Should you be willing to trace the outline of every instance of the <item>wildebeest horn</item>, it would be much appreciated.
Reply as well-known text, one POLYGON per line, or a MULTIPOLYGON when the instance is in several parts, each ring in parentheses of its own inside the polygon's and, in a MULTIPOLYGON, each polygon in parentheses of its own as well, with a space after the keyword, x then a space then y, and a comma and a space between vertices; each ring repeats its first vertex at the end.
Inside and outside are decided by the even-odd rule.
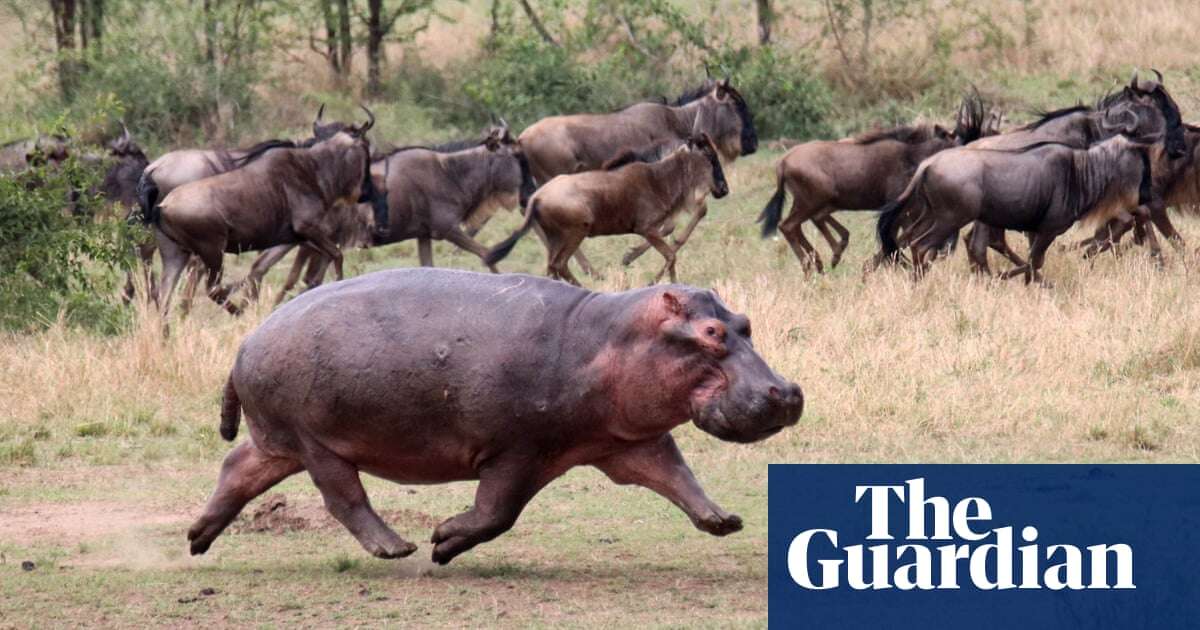
POLYGON ((326 104, 322 103, 319 108, 318 112, 313 122, 314 126, 322 122, 323 120, 323 114, 326 104))
POLYGON ((1162 84, 1164 79, 1162 73, 1156 69, 1152 68, 1152 72, 1154 72, 1157 78, 1158 84, 1162 84))
POLYGON ((509 124, 507 122, 503 117, 499 117, 498 119, 500 126, 507 130, 509 128, 509 124))
POLYGON ((1129 85, 1130 87, 1135 89, 1138 88, 1139 83, 1138 78, 1138 71, 1135 69, 1132 75, 1129 85))
POLYGON ((707 78, 711 79, 712 77, 711 69, 707 61, 703 62, 703 63, 706 75, 706 79, 707 78))
POLYGON ((1106 129, 1111 130, 1115 129, 1125 133, 1130 133, 1137 128, 1139 120, 1137 114, 1130 110, 1122 110, 1122 114, 1132 118, 1131 124, 1126 125, 1110 123, 1107 118, 1101 122, 1106 129))
POLYGON ((126 141, 130 141, 130 133, 124 121, 120 120, 119 122, 121 126, 123 131, 122 140, 126 141))
POLYGON ((360 129, 360 134, 365 134, 368 130, 372 128, 375 123, 375 117, 373 113, 364 105, 360 104, 360 106, 368 116, 368 120, 360 129))

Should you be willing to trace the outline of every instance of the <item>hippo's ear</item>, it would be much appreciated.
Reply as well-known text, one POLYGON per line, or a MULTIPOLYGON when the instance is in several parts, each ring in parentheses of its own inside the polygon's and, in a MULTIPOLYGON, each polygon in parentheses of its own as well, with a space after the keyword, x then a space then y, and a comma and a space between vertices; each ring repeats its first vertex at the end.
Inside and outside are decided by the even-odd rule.
POLYGON ((685 315, 685 309, 681 297, 674 292, 667 290, 662 295, 663 305, 667 312, 675 316, 681 316, 685 315))

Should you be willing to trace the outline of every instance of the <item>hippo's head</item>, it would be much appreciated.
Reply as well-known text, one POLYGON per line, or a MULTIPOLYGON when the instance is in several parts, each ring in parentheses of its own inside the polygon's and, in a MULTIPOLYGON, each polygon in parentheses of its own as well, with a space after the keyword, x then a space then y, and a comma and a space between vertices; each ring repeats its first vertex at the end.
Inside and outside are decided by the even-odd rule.
POLYGON ((769 367, 751 344, 750 320, 744 315, 731 312, 713 292, 671 287, 659 294, 653 309, 661 317, 659 331, 667 353, 659 367, 683 379, 687 394, 691 420, 701 429, 723 440, 738 442, 751 442, 764 439, 799 421, 803 407, 803 395, 800 386, 786 380, 769 367))

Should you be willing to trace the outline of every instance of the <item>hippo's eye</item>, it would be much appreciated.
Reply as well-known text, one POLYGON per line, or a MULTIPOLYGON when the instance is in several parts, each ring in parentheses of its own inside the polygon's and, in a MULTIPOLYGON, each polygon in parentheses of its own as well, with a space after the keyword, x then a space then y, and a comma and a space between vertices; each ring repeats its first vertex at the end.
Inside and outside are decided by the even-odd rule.
POLYGON ((706 335, 710 336, 711 337, 715 337, 717 336, 717 332, 715 328, 716 327, 708 326, 705 331, 706 335))

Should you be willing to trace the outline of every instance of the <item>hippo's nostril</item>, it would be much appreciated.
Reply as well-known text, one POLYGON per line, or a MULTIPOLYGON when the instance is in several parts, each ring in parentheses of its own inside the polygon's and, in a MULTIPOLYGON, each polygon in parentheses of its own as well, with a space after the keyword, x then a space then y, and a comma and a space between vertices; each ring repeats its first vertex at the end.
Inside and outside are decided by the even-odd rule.
POLYGON ((769 388, 768 395, 771 400, 777 402, 782 402, 783 398, 780 391, 777 387, 773 386, 769 388))

